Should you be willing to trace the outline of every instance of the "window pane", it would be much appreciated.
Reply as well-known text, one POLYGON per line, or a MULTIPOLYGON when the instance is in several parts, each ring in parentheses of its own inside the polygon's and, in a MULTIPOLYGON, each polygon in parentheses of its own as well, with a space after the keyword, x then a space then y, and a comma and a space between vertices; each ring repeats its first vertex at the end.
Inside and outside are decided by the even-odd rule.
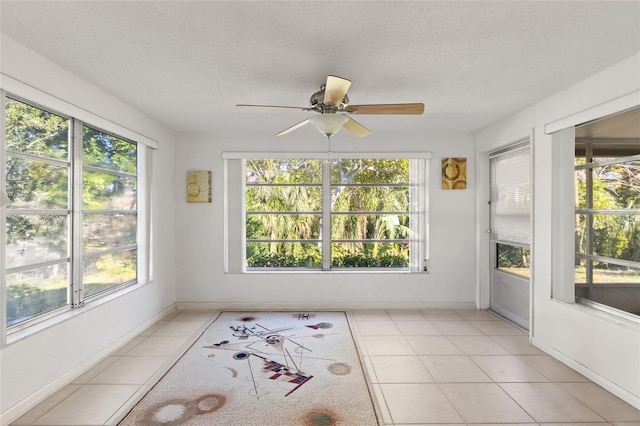
POLYGON ((496 244, 497 256, 497 268, 503 271, 526 277, 530 277, 530 247, 525 247, 502 244, 496 244))
POLYGON ((381 242, 359 243, 350 243, 332 242, 331 247, 331 261, 332 267, 340 268, 373 267, 404 268, 409 267, 409 243, 387 243, 381 242))
POLYGON ((266 239, 277 240, 286 239, 290 240, 307 239, 319 239, 321 215, 315 215, 275 214, 253 214, 247 216, 246 233, 247 239, 266 239))
POLYGON ((409 191, 408 187, 400 187, 378 186, 373 187, 351 186, 332 186, 332 193, 333 206, 332 211, 382 211, 405 212, 409 211, 409 191))
POLYGON ((6 268, 15 268, 55 260, 67 259, 68 255, 68 217, 64 215, 8 215, 6 219, 6 234, 7 238, 6 255, 6 268))
POLYGON ((137 216, 132 214, 85 214, 83 227, 84 249, 84 253, 99 250, 106 250, 133 244, 136 244, 137 226, 137 216))
POLYGON ((640 209, 640 198, 637 193, 640 187, 640 161, 637 160, 583 170, 584 169, 576 170, 577 187, 578 199, 577 197, 578 208, 609 209, 640 209), (592 188, 593 192, 591 206, 587 206, 586 187, 586 181, 588 173, 591 173, 592 181, 592 188))
POLYGON ((246 210, 250 212, 255 211, 261 212, 298 211, 304 212, 321 211, 322 207, 322 190, 321 186, 257 186, 252 187, 248 186, 246 190, 245 200, 246 204, 246 210))
POLYGON ((320 238, 320 232, 322 213, 322 160, 294 159, 258 159, 245 161, 246 190, 245 195, 246 225, 246 240, 271 240, 267 242, 246 242, 246 266, 251 267, 266 267, 277 268, 298 267, 321 268, 321 251, 319 243, 279 242, 274 240, 316 240, 320 238), (292 214, 292 212, 318 212, 314 214, 292 214), (261 212, 266 214, 254 214, 250 212, 261 212))
POLYGON ((605 257, 640 262, 640 215, 624 215, 602 214, 587 215, 577 214, 576 236, 577 249, 579 253, 595 255, 605 257), (586 229, 588 225, 587 220, 591 215, 593 222, 591 225, 592 241, 592 249, 590 253, 587 246, 588 240, 586 233, 586 229))
POLYGON ((255 243, 248 242, 246 246, 246 265, 249 267, 274 267, 278 268, 293 267, 318 268, 322 268, 321 251, 321 245, 317 243, 255 243))
POLYGON ((409 239, 409 215, 364 215, 332 214, 332 240, 349 239, 409 239))
POLYGON ((136 144, 88 127, 84 126, 83 131, 83 164, 86 166, 92 166, 114 171, 136 174, 137 164, 137 146, 136 144))
POLYGON ((6 97, 6 149, 31 155, 67 161, 69 157, 69 120, 44 110, 23 103, 6 97))
POLYGON ((331 161, 331 181, 332 185, 341 184, 402 183, 407 184, 409 181, 409 159, 336 159, 331 161))
POLYGON ((530 219, 531 201, 531 180, 530 165, 531 159, 529 146, 511 149, 493 156, 490 161, 491 169, 491 198, 490 202, 491 216, 491 241, 524 245, 530 244, 531 239, 530 235, 531 225, 530 219))
POLYGON ((83 173, 83 200, 84 208, 88 210, 130 210, 136 208, 136 179, 106 173, 87 171, 86 169, 83 173))
POLYGON ((640 268, 632 268, 608 263, 594 262, 593 279, 594 284, 623 283, 629 283, 640 284, 640 268))
POLYGON ((409 267, 409 244, 384 242, 378 240, 399 239, 408 239, 409 235, 409 160, 405 159, 340 159, 331 161, 332 205, 332 212, 372 212, 368 214, 332 214, 331 233, 331 267, 409 267), (340 240, 377 240, 369 242, 349 242, 340 240), (398 212, 398 214, 375 214, 375 212, 398 212))
POLYGON ((7 193, 11 200, 11 208, 51 209, 68 209, 68 187, 69 181, 68 168, 37 161, 25 160, 8 156, 6 164, 7 193))
POLYGON ((136 269, 137 261, 137 250, 130 250, 121 252, 106 254, 98 256, 86 256, 84 259, 84 273, 83 277, 84 285, 84 296, 87 297, 122 284, 134 282, 137 277, 136 269))
MULTIPOLYGON (((602 262, 592 261, 593 285, 620 284, 640 284, 640 268, 635 268, 602 262)), ((580 259, 579 265, 575 269, 575 282, 581 284, 588 283, 587 277, 586 266, 589 260, 585 259, 580 259)))
POLYGON ((309 183, 322 184, 322 161, 315 159, 249 159, 245 161, 245 174, 247 183, 309 183))
POLYGON ((68 301, 67 287, 68 283, 68 263, 62 263, 56 265, 41 267, 15 273, 7 274, 6 278, 7 294, 7 322, 8 326, 24 321, 57 308, 67 305, 68 301))

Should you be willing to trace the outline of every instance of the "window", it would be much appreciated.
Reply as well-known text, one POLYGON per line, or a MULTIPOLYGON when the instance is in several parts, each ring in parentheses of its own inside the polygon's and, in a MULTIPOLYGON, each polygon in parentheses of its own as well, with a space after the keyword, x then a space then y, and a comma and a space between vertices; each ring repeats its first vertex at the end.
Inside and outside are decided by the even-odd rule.
POLYGON ((4 211, 6 238, 4 251, 6 299, 6 326, 15 329, 48 317, 53 314, 80 305, 138 280, 138 239, 147 236, 146 232, 139 232, 138 200, 138 176, 139 152, 137 143, 97 129, 75 118, 56 113, 6 95, 4 99, 4 183, 11 203, 4 211))
POLYGON ((10 326, 67 305, 69 297, 68 283, 71 275, 70 260, 70 229, 72 221, 70 212, 71 172, 70 119, 49 112, 6 97, 6 191, 12 204, 6 209, 6 246, 5 250, 7 321, 10 326))
POLYGON ((632 313, 640 314, 640 108, 580 126, 575 129, 575 184, 576 188, 575 227, 575 293, 577 297, 599 303, 632 313))
POLYGON ((297 267, 322 268, 322 174, 323 164, 321 160, 313 159, 254 159, 245 161, 246 188, 245 193, 246 235, 246 264, 250 267, 297 267))
POLYGON ((136 270, 137 260, 137 144, 105 133, 83 125, 82 185, 82 219, 83 299, 97 294, 122 284, 135 282, 137 278, 136 270))
POLYGON ((269 159, 269 154, 245 158, 227 158, 227 230, 243 236, 244 246, 234 244, 233 234, 227 236, 227 271, 234 272, 253 270, 326 270, 364 268, 423 271, 427 269, 427 158, 390 158, 380 154, 355 158, 347 155, 320 155, 269 159), (243 224, 229 211, 242 211, 243 224), (233 185, 234 177, 243 180, 242 188, 233 185))
POLYGON ((530 212, 531 198, 530 149, 527 141, 494 153, 490 157, 491 179, 491 242, 495 243, 496 257, 496 268, 503 271, 526 277, 530 276, 530 212))

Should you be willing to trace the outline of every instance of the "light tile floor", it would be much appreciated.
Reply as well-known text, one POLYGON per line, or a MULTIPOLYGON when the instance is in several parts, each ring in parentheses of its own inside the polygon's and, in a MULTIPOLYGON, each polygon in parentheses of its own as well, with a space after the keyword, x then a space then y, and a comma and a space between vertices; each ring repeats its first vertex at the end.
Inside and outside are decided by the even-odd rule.
MULTIPOLYGON (((640 426, 640 411, 626 403, 530 344, 527 333, 487 311, 467 310, 427 309, 423 310, 369 310, 353 311, 349 314, 354 334, 364 361, 365 370, 375 398, 382 425, 497 425, 603 425, 640 426)), ((167 370, 198 336, 217 312, 205 311, 181 311, 164 318, 17 420, 13 425, 115 425, 167 370)))

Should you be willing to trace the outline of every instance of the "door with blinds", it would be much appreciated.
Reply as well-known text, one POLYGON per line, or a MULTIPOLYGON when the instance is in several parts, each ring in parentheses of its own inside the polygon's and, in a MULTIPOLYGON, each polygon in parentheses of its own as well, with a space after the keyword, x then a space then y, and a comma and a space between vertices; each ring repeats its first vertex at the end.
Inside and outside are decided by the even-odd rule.
POLYGON ((532 193, 531 184, 531 160, 529 139, 490 154, 491 183, 490 218, 491 271, 490 306, 491 310, 527 329, 529 328, 530 302, 530 276, 531 254, 530 246, 532 193))

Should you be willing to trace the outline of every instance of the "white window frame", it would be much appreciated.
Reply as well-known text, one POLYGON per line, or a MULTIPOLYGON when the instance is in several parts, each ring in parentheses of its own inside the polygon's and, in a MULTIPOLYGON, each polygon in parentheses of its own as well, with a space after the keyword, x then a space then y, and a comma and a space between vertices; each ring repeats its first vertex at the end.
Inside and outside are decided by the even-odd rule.
MULTIPOLYGON (((5 101, 7 96, 77 122, 81 128, 83 124, 94 129, 137 143, 137 280, 129 285, 116 287, 111 291, 106 291, 94 297, 88 297, 86 307, 81 305, 73 309, 71 302, 65 306, 17 324, 8 328, 6 324, 6 284, 5 273, 0 274, 0 302, 2 306, 0 322, 0 348, 8 345, 40 330, 49 327, 96 305, 107 302, 152 281, 151 257, 151 210, 152 151, 158 148, 158 142, 51 94, 42 91, 0 72, 0 188, 5 189, 5 164, 6 110, 5 101)), ((0 208, 0 226, 3 231, 0 234, 0 262, 2 262, 2 272, 6 271, 6 255, 4 247, 6 246, 6 215, 5 208, 0 208)), ((78 185, 71 181, 70 192, 78 185)), ((78 163, 69 158, 73 167, 78 163)), ((81 264, 81 258, 73 261, 81 264)), ((74 131, 71 124, 69 132, 74 131)))
POLYGON ((640 323, 636 316, 593 302, 576 300, 575 290, 574 264, 576 251, 574 234, 575 224, 575 127, 582 124, 632 109, 640 106, 640 91, 635 91, 609 101, 546 124, 545 133, 552 136, 552 172, 553 180, 552 201, 552 276, 551 297, 558 301, 573 304, 577 302, 588 307, 615 317, 627 319, 634 323, 640 323))
MULTIPOLYGON (((429 168, 430 152, 405 152, 395 153, 373 152, 285 152, 223 152, 225 181, 224 240, 224 273, 276 273, 295 273, 306 272, 327 273, 331 271, 350 272, 394 272, 398 273, 409 272, 429 272, 429 168), (408 189, 413 193, 412 200, 419 199, 422 204, 411 208, 418 220, 411 220, 412 235, 418 235, 418 240, 411 241, 410 264, 409 268, 330 268, 330 234, 325 236, 326 240, 323 244, 323 269, 292 268, 287 270, 275 268, 257 268, 249 270, 245 265, 246 240, 244 195, 245 191, 244 159, 275 159, 292 158, 319 159, 326 160, 323 167, 330 168, 330 160, 354 158, 379 159, 424 159, 424 166, 411 172, 419 174, 420 185, 413 185, 408 189)), ((331 212, 327 205, 331 195, 330 174, 326 169, 323 174, 325 178, 323 184, 323 223, 330 223, 331 212)))

